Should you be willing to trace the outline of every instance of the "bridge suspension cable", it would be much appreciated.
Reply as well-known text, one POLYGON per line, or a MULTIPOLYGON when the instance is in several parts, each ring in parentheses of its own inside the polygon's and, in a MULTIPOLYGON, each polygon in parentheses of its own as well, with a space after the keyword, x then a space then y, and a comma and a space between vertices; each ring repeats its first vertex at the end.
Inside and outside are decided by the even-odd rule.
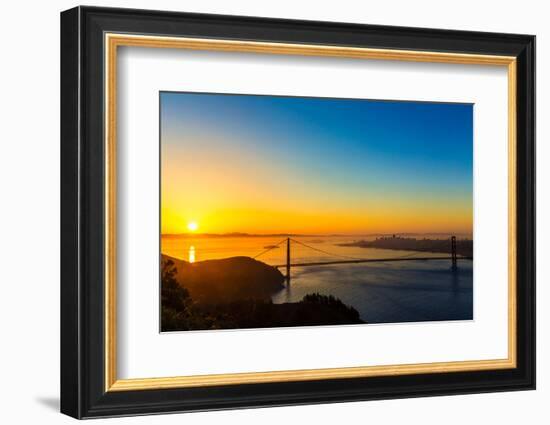
MULTIPOLYGON (((315 247, 309 245, 297 240, 290 238, 290 240, 303 246, 308 248, 331 256, 349 259, 356 260, 369 260, 373 258, 357 257, 349 256, 341 254, 332 253, 315 247)), ((391 257, 396 259, 400 258, 403 258, 412 257, 421 253, 423 252, 415 252, 411 254, 406 254, 401 256, 391 257)))
MULTIPOLYGON (((252 258, 255 259, 274 249, 279 247, 282 243, 286 242, 287 246, 286 255, 286 264, 274 265, 273 267, 277 268, 286 266, 286 274, 285 278, 288 284, 290 284, 290 271, 291 267, 310 266, 335 264, 352 263, 375 262, 384 261, 382 262, 407 260, 408 258, 415 259, 414 257, 420 254, 426 255, 424 252, 414 252, 399 256, 388 258, 375 258, 355 257, 342 254, 338 254, 321 249, 289 237, 288 237, 275 244, 270 246, 252 258), (319 262, 315 261, 304 263, 291 263, 290 248, 290 243, 293 242, 307 248, 324 254, 333 257, 338 257, 345 260, 319 262)), ((453 243, 452 253, 453 271, 456 271, 456 249, 453 243)), ((449 258, 447 257, 443 257, 429 257, 415 258, 419 260, 441 260, 449 258)), ((471 257, 460 257, 466 259, 471 259, 471 257)))
MULTIPOLYGON (((358 257, 345 255, 327 251, 307 244, 298 240, 291 238, 286 238, 273 245, 269 247, 253 257, 251 258, 255 259, 280 246, 280 245, 288 240, 295 243, 303 246, 307 248, 321 253, 329 256, 334 257, 352 260, 375 260, 375 258, 358 257)), ((392 257, 394 259, 398 259, 412 257, 422 254, 426 254, 420 251, 400 256, 392 257)))
POLYGON ((337 254, 326 251, 309 245, 297 240, 290 238, 291 241, 301 245, 308 248, 322 253, 331 256, 350 259, 357 260, 362 260, 363 258, 354 257, 341 254, 337 254))
POLYGON ((421 251, 417 251, 410 254, 406 254, 401 256, 395 257, 391 257, 396 259, 412 257, 422 254, 425 255, 425 252, 421 251))
POLYGON ((276 244, 271 246, 258 254, 251 258, 255 259, 274 249, 278 247, 282 243, 287 241, 287 237, 276 244))

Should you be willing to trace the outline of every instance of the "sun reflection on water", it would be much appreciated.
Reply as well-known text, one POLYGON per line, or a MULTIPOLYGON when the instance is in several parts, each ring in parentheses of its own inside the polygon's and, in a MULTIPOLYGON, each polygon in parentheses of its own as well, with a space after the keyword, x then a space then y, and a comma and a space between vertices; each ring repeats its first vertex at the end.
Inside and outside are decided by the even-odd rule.
POLYGON ((189 247, 188 258, 190 263, 194 263, 196 260, 195 252, 195 248, 193 245, 189 247))

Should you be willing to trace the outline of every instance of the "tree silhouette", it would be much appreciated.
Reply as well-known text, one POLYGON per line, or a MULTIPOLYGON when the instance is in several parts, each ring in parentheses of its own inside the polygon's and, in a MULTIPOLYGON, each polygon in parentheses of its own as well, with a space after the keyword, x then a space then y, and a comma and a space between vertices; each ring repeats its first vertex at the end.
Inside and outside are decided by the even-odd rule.
POLYGON ((162 262, 161 273, 161 327, 163 331, 174 330, 189 330, 190 309, 192 302, 188 290, 179 284, 176 279, 177 270, 172 260, 168 260, 162 262))

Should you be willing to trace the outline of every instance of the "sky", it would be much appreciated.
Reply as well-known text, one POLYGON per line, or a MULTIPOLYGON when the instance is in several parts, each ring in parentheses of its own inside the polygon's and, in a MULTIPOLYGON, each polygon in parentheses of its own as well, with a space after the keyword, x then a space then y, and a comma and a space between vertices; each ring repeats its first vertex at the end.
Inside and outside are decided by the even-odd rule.
POLYGON ((357 234, 378 233, 472 233, 473 205, 473 104, 464 104, 269 96, 160 92, 161 148, 161 230, 162 234, 187 232, 210 233, 244 232, 249 233, 357 234))

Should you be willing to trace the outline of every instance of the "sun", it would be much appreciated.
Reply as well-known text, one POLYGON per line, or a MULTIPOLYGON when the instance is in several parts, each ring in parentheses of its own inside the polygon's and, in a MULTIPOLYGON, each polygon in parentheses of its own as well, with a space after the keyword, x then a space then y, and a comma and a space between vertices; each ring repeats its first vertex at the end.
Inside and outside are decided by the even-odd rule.
POLYGON ((198 230, 199 227, 197 222, 196 221, 192 221, 187 224, 187 227, 190 232, 194 232, 198 230))

